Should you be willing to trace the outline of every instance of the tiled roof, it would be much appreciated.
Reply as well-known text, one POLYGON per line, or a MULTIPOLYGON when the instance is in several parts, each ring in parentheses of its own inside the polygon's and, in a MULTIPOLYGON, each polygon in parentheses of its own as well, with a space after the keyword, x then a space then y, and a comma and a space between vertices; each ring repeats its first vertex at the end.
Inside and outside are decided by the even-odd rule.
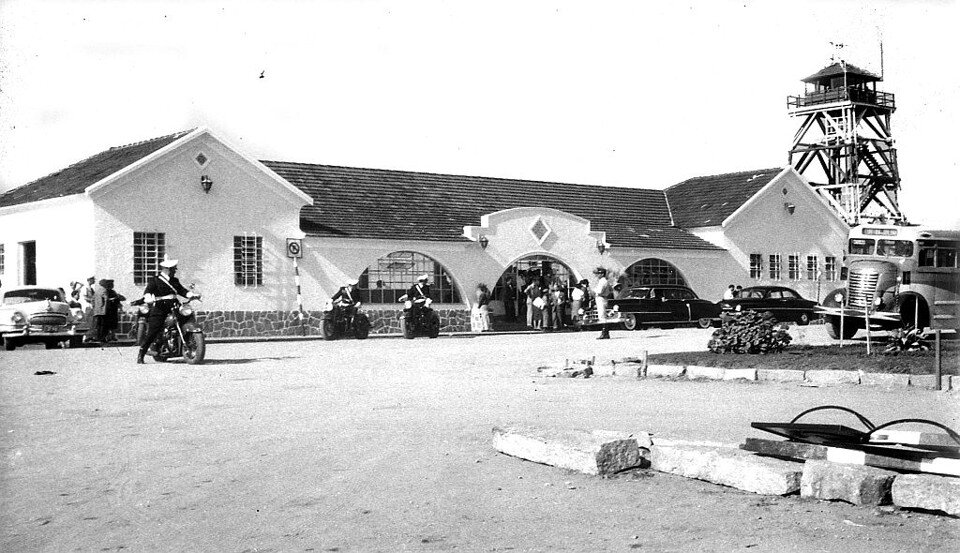
POLYGON ((836 62, 822 69, 816 73, 802 80, 803 82, 814 83, 836 76, 842 75, 845 73, 849 75, 854 75, 862 77, 861 81, 872 81, 881 80, 878 75, 849 63, 844 63, 836 62))
POLYGON ((192 129, 144 141, 111 148, 42 178, 0 194, 0 207, 8 206, 83 193, 87 187, 143 158, 191 132, 192 129))
POLYGON ((398 238, 439 241, 466 240, 462 235, 464 226, 479 225, 482 215, 513 207, 545 207, 564 211, 590 220, 592 230, 606 232, 608 244, 623 247, 715 250, 719 248, 683 230, 672 227, 663 191, 631 188, 597 186, 384 170, 352 168, 274 161, 261 161, 269 168, 313 198, 314 204, 301 210, 301 228, 307 235, 387 239, 398 238))
POLYGON ((692 178, 670 187, 665 190, 675 224, 683 228, 691 228, 720 225, 723 221, 753 196, 783 170, 782 167, 756 170, 692 178))

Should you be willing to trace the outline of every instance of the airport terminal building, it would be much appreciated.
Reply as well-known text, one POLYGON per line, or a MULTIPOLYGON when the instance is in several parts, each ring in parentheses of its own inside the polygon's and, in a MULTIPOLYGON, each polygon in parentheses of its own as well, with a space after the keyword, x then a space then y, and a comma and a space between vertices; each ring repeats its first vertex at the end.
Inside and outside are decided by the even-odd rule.
POLYGON ((703 298, 718 301, 727 285, 778 284, 793 288, 811 300, 839 286, 848 226, 793 168, 770 168, 694 178, 660 190, 640 180, 630 188, 355 168, 253 159, 204 127, 107 150, 0 196, 0 279, 4 288, 31 283, 61 287, 90 276, 114 279, 117 291, 133 300, 164 257, 180 259, 180 279, 203 293, 201 320, 210 336, 318 334, 322 305, 346 282, 355 278, 375 333, 398 332, 399 298, 421 273, 430 275, 434 298, 445 331, 467 330, 476 285, 482 283, 494 291, 493 313, 503 312, 499 292, 503 280, 522 271, 539 272, 570 283, 587 277, 599 265, 622 274, 625 286, 662 283, 685 284, 703 298), (299 318, 298 279, 306 318, 299 318))

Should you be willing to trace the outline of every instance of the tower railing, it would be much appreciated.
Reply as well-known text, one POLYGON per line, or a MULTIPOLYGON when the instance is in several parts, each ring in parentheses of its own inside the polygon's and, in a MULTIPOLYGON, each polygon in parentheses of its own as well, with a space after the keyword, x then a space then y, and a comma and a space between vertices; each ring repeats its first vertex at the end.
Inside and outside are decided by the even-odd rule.
POLYGON ((869 90, 851 86, 831 89, 823 91, 809 92, 800 96, 788 96, 787 101, 788 108, 799 108, 838 102, 851 102, 863 104, 868 104, 891 109, 895 109, 895 95, 891 93, 869 90))

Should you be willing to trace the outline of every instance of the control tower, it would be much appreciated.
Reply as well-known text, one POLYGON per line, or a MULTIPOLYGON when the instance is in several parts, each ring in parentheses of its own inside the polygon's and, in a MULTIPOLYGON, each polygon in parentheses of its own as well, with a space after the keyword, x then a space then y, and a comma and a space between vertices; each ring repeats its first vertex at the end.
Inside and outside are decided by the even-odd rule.
POLYGON ((881 77, 841 60, 804 79, 805 91, 802 95, 787 97, 789 116, 798 118, 801 123, 792 143, 788 161, 843 217, 850 226, 876 220, 905 221, 898 204, 900 182, 890 120, 895 108, 894 94, 876 90, 881 77))

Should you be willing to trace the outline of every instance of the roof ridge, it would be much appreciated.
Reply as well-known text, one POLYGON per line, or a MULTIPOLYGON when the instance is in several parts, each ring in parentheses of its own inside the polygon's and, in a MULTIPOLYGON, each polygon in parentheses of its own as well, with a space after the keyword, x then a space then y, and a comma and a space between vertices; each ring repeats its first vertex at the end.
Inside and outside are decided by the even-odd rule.
POLYGON ((257 160, 264 164, 283 164, 332 169, 342 169, 369 172, 384 172, 447 178, 455 178, 478 179, 488 181, 504 181, 510 183, 532 183, 567 186, 576 186, 592 188, 627 189, 651 192, 662 192, 661 189, 603 184, 589 184, 569 182, 547 181, 541 180, 475 175, 466 175, 420 171, 363 167, 357 167, 300 162, 272 160, 257 160))
POLYGON ((690 181, 697 179, 708 179, 726 177, 734 175, 748 174, 752 173, 756 174, 766 172, 776 171, 779 172, 783 170, 783 167, 770 167, 759 169, 747 170, 707 175, 703 175, 691 177, 665 188, 664 191, 667 191, 690 181))
POLYGON ((197 127, 194 128, 128 144, 119 146, 115 146, 99 151, 71 164, 39 177, 21 185, 10 189, 0 194, 2 196, 24 187, 32 185, 42 180, 87 162, 96 157, 105 153, 131 147, 145 144, 151 142, 167 139, 174 137, 178 139, 194 131, 197 127))

